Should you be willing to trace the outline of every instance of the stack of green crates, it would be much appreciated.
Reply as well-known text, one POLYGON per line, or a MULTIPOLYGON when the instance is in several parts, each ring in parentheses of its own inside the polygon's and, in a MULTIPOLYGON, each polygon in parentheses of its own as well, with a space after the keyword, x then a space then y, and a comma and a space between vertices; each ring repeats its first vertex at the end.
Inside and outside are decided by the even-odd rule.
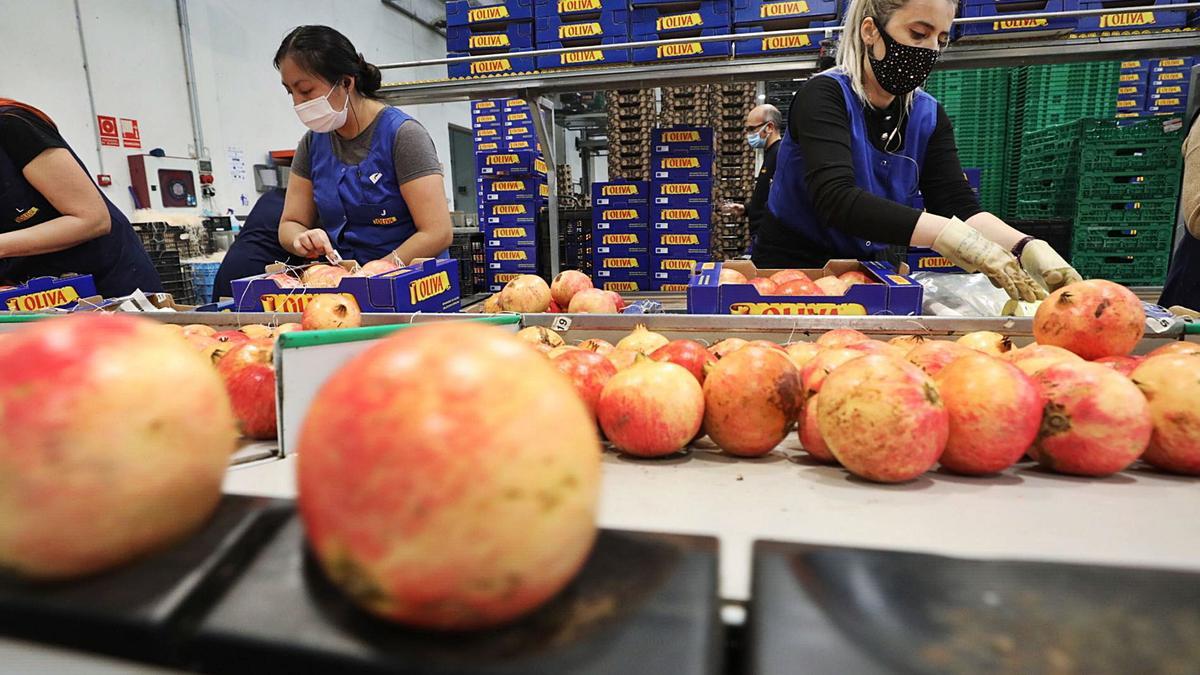
POLYGON ((1009 175, 1006 149, 1009 132, 1009 111, 1006 103, 1009 96, 1009 76, 1006 68, 936 71, 931 75, 924 88, 940 102, 953 123, 960 162, 964 168, 977 168, 981 170, 980 200, 984 209, 1003 217, 1008 196, 1009 175))
POLYGON ((1079 177, 1079 149, 1084 119, 1066 124, 1059 124, 1024 134, 1020 146, 1019 167, 1016 171, 1016 189, 1010 210, 1017 220, 1048 220, 1074 218, 1079 177))
POLYGON ((1078 183, 1072 250, 1072 263, 1084 278, 1100 277, 1129 285, 1160 285, 1165 281, 1173 239, 1182 165, 1181 145, 1184 134, 1180 125, 1165 124, 1163 119, 1138 120, 1084 119, 1080 124, 1078 183))

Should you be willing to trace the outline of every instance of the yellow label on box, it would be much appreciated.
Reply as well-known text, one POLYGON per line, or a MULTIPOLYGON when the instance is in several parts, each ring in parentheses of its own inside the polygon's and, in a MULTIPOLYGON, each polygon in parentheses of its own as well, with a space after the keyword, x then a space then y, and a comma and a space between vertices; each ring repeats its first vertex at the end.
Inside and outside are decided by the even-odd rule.
POLYGON ((80 296, 74 287, 68 286, 60 288, 27 294, 10 298, 5 302, 9 311, 35 311, 63 306, 77 301, 80 296))
POLYGON ((491 231, 492 237, 499 238, 522 238, 527 236, 525 227, 503 227, 501 228, 496 228, 491 231))
POLYGON ((602 7, 601 0, 559 0, 557 5, 559 14, 566 14, 600 10, 602 7))
POLYGON ((760 18, 770 18, 808 13, 809 9, 809 5, 803 1, 789 1, 783 2, 763 3, 760 8, 760 18))
POLYGON ((776 51, 809 47, 812 43, 809 35, 794 35, 790 36, 774 37, 763 38, 761 42, 761 51, 776 51))
POLYGON ((562 40, 600 36, 604 35, 601 24, 597 22, 586 22, 584 23, 564 24, 559 26, 558 39, 562 40))
POLYGON ((700 186, 695 183, 668 183, 659 185, 659 190, 662 195, 691 195, 700 194, 700 186))
POLYGON ((569 65, 605 62, 605 55, 604 50, 594 49, 590 50, 577 51, 561 54, 560 64, 564 65, 569 65))
POLYGON ((1006 30, 1017 30, 1047 26, 1049 20, 1042 18, 1036 19, 1007 20, 995 21, 993 24, 993 30, 999 31, 1006 30))
POLYGON ((700 243, 699 236, 695 234, 660 234, 660 246, 699 246, 700 243))
POLYGON ((606 269, 636 269, 641 267, 640 262, 637 258, 604 258, 602 267, 606 269))
POLYGON ((703 18, 699 12, 663 16, 658 18, 656 22, 656 29, 659 31, 701 27, 703 24, 703 18))
POLYGON ((663 45, 657 47, 656 54, 658 58, 675 58, 699 55, 703 53, 703 47, 701 43, 695 42, 690 42, 686 43, 678 43, 663 45))
POLYGON ((1116 28, 1147 25, 1151 25, 1156 23, 1156 15, 1152 12, 1126 12, 1122 13, 1101 15, 1100 28, 1116 28))
POLYGON ((633 233, 612 233, 603 235, 601 245, 635 245, 639 243, 639 238, 637 234, 633 233))
POLYGON ((493 252, 493 261, 500 261, 516 262, 529 260, 525 251, 519 250, 502 250, 493 252))
POLYGON ((442 271, 421 279, 411 282, 409 286, 411 304, 416 304, 447 292, 451 290, 451 283, 447 272, 442 271))
POLYGON ((512 70, 511 61, 506 58, 493 59, 480 61, 473 61, 470 65, 470 71, 472 75, 498 73, 512 70))
POLYGON ((660 262, 660 270, 665 271, 692 271, 698 263, 694 260, 686 259, 662 259, 660 262))
POLYGON ((510 42, 507 35, 502 33, 490 34, 472 35, 469 39, 469 49, 475 49, 498 48, 505 48, 510 46, 510 42))
POLYGON ((699 212, 695 209, 664 209, 659 213, 662 220, 697 220, 699 217, 699 212))
POLYGON ((509 17, 508 8, 504 5, 496 5, 487 7, 471 9, 468 12, 468 22, 471 23, 500 20, 509 17))
MULTIPOLYGON (((260 296, 260 301, 265 312, 303 312, 309 302, 314 298, 324 295, 331 295, 327 293, 310 294, 306 293, 273 293, 260 296)), ((341 293, 343 297, 356 301, 353 295, 346 293, 341 293)))
POLYGON ((746 302, 744 303, 733 303, 730 307, 730 313, 737 315, 815 315, 862 316, 867 314, 866 308, 862 305, 857 303, 839 303, 825 302, 803 303, 779 302, 746 302))
POLYGON ((637 282, 629 281, 605 281, 602 286, 602 290, 616 291, 621 292, 632 292, 640 290, 637 282))

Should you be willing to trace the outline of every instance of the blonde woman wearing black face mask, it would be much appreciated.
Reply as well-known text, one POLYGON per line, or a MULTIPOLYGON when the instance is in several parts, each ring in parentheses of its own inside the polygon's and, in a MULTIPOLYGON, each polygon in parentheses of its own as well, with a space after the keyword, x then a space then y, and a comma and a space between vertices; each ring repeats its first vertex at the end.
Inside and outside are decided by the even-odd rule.
POLYGON ((765 267, 818 267, 831 258, 877 259, 889 245, 929 246, 969 271, 980 271, 1012 297, 1032 301, 1080 277, 1047 243, 1026 236, 980 208, 963 175, 949 118, 935 99, 920 89, 947 43, 956 7, 954 0, 852 0, 847 13, 835 68, 812 77, 797 94, 790 111, 768 204, 771 215, 759 232, 754 251, 754 262, 765 267), (914 208, 919 190, 927 211, 914 208))

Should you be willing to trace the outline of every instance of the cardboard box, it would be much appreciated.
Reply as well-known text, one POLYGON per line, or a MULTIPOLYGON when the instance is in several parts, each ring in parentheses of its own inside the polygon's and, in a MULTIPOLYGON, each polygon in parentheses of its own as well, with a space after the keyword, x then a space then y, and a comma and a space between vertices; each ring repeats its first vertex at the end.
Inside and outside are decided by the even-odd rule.
POLYGON ((687 293, 688 312, 693 314, 814 315, 850 316, 878 314, 905 315, 920 315, 924 288, 909 276, 907 266, 903 264, 899 271, 884 262, 862 262, 851 260, 830 260, 823 269, 801 270, 814 279, 858 269, 880 283, 853 285, 843 296, 761 296, 752 284, 719 284, 719 272, 725 265, 740 272, 750 279, 760 276, 768 276, 780 270, 769 269, 759 270, 749 261, 736 260, 723 262, 704 263, 690 281, 687 293))
POLYGON ((535 44, 533 23, 524 21, 508 23, 460 26, 452 26, 447 28, 446 40, 448 52, 476 54, 503 53, 532 50, 535 44))
POLYGON ((1186 109, 1187 101, 1186 97, 1181 97, 1177 95, 1150 95, 1146 101, 1148 109, 1159 108, 1157 109, 1175 108, 1186 109))
POLYGON ((628 9, 628 0, 535 0, 535 18, 539 21, 545 19, 554 18, 564 22, 576 21, 599 16, 603 13, 628 9))
MULTIPOLYGON (((466 62, 460 62, 447 64, 447 77, 452 78, 461 78, 506 75, 518 73, 533 72, 536 68, 535 58, 531 56, 508 55, 466 62)), ((472 56, 470 54, 459 52, 453 52, 446 55, 451 58, 456 57, 472 56)))
POLYGON ((546 173, 546 166, 544 161, 536 151, 529 150, 506 153, 494 154, 476 154, 476 160, 477 174, 483 177, 508 176, 520 176, 546 173))
POLYGON ((655 181, 651 183, 651 198, 653 206, 667 208, 687 208, 697 206, 711 206, 713 185, 711 180, 696 180, 694 181, 655 181))
POLYGON ((500 202, 484 202, 482 215, 481 225, 485 227, 506 226, 524 226, 531 229, 535 227, 537 220, 539 205, 538 201, 521 201, 508 203, 500 202))
POLYGON ((631 13, 630 33, 635 36, 649 36, 666 37, 712 30, 728 34, 731 23, 730 6, 728 0, 697 0, 683 4, 635 7, 631 13))
MULTIPOLYGON (((720 42, 686 42, 636 48, 631 50, 631 60, 635 63, 654 63, 693 59, 727 57, 732 54, 731 42, 726 41, 720 42)), ((728 28, 702 30, 698 35, 690 35, 687 37, 708 37, 728 34, 728 28)), ((660 36, 656 34, 631 34, 631 41, 648 41, 670 36, 660 36)))
POLYGON ((631 292, 641 292, 651 290, 651 282, 648 275, 643 274, 641 275, 630 275, 629 277, 620 279, 596 279, 596 288, 622 293, 631 292))
MULTIPOLYGON (((289 271, 288 266, 278 263, 266 266, 264 274, 231 281, 236 311, 302 312, 310 299, 322 294, 340 293, 354 298, 363 312, 458 312, 460 304, 458 261, 451 259, 429 259, 373 277, 343 277, 337 287, 319 288, 283 288, 273 279, 267 279, 267 275, 289 271)), ((351 271, 357 263, 343 260, 342 266, 351 271)))
POLYGON ((532 0, 447 0, 446 5, 446 21, 448 27, 475 26, 521 21, 530 22, 534 17, 532 0))
POLYGON ((651 253, 655 256, 689 258, 707 261, 710 256, 711 242, 712 235, 710 230, 697 230, 682 232, 675 232, 655 230, 651 234, 651 253))
POLYGON ((674 292, 686 293, 688 286, 686 281, 681 283, 664 280, 657 280, 651 279, 649 290, 661 292, 674 292))
POLYGON ((1091 9, 1113 8, 1115 12, 1101 15, 1082 16, 1078 18, 1077 32, 1082 33, 1097 32, 1118 32, 1156 30, 1184 27, 1188 24, 1188 10, 1169 10, 1170 5, 1181 3, 1185 0, 1158 0, 1154 2, 1137 3, 1140 5, 1162 7, 1153 11, 1121 11, 1122 6, 1129 7, 1120 0, 1081 0, 1078 8, 1082 10, 1091 9))
POLYGON ((649 217, 649 206, 621 206, 614 205, 610 208, 593 208, 593 230, 598 235, 604 232, 624 232, 648 229, 649 217))
POLYGON ((1187 57, 1179 57, 1155 59, 1150 63, 1150 71, 1153 73, 1175 71, 1177 70, 1188 71, 1196 64, 1196 57, 1189 56, 1187 57))
POLYGON ((491 179, 487 178, 482 179, 480 193, 484 201, 490 203, 527 203, 545 197, 546 183, 540 178, 528 176, 524 177, 500 178, 491 179))
MULTIPOLYGON (((504 140, 503 127, 482 127, 474 129, 474 141, 477 147, 481 143, 498 143, 504 140)), ((479 152, 477 149, 477 157, 479 152)))
POLYGON ((531 141, 536 140, 536 128, 532 120, 523 122, 511 124, 504 127, 504 138, 507 140, 522 139, 531 141))
POLYGON ((1045 0, 1040 4, 1035 1, 1031 3, 997 2, 981 2, 977 4, 967 4, 961 7, 960 15, 965 18, 976 18, 993 17, 994 21, 962 24, 955 26, 956 35, 961 39, 977 39, 1000 38, 1006 35, 1016 34, 1025 37, 1037 35, 1044 36, 1070 33, 1076 29, 1076 17, 1061 17, 1026 19, 1008 19, 1008 15, 1073 11, 1080 9, 1077 0, 1045 0))
POLYGON ((650 233, 648 229, 641 229, 621 232, 607 232, 595 234, 593 238, 594 258, 607 257, 644 256, 650 252, 650 233))
POLYGON ((1155 87, 1148 87, 1148 95, 1158 97, 1172 97, 1187 98, 1189 91, 1189 87, 1187 81, 1179 84, 1172 84, 1155 87))
POLYGON ((713 154, 690 154, 688 155, 673 155, 652 157, 650 167, 652 180, 660 182, 680 182, 701 180, 710 181, 713 176, 713 154))
POLYGON ((1139 69, 1137 70, 1121 71, 1118 75, 1118 85, 1131 85, 1141 83, 1146 83, 1150 81, 1149 69, 1139 69))
POLYGON ((690 206, 681 208, 677 207, 653 207, 651 224, 652 229, 658 232, 686 233, 694 231, 710 231, 712 220, 712 206, 690 206))
POLYGON ((835 19, 840 13, 837 0, 733 0, 733 25, 738 26, 759 26, 788 21, 790 27, 796 20, 820 18, 835 19))
POLYGON ((714 151, 714 130, 710 127, 693 127, 678 126, 667 128, 655 128, 651 130, 651 141, 652 155, 656 156, 671 155, 712 155, 714 151))
POLYGON ((708 261, 708 255, 703 259, 697 259, 685 257, 671 257, 651 256, 651 276, 653 280, 669 283, 688 283, 698 267, 708 261))
POLYGON ((506 139, 501 145, 501 151, 505 153, 509 153, 525 151, 534 151, 540 154, 541 148, 540 144, 532 139, 506 139))
POLYGON ((517 98, 511 98, 509 99, 502 99, 503 105, 503 111, 506 113, 523 110, 528 111, 531 109, 528 103, 525 99, 517 98))
POLYGON ((492 153, 501 152, 503 149, 503 142, 491 141, 485 142, 476 142, 474 145, 474 149, 477 154, 484 153, 492 153))
POLYGON ((485 110, 472 114, 472 128, 477 130, 480 129, 502 129, 504 125, 504 113, 497 110, 485 110))
POLYGON ((1116 102, 1116 108, 1118 112, 1142 109, 1146 104, 1146 99, 1145 94, 1132 96, 1126 95, 1118 95, 1116 102))
POLYGON ((594 67, 630 63, 631 51, 625 48, 615 49, 600 49, 601 46, 627 42, 628 38, 618 35, 589 40, 581 40, 570 43, 554 41, 544 43, 539 46, 544 49, 555 49, 580 46, 586 46, 590 48, 560 54, 542 55, 537 56, 537 65, 539 69, 555 69, 573 67, 594 67))
POLYGON ((537 246, 526 246, 522 247, 511 246, 500 249, 485 247, 485 267, 488 272, 515 272, 535 274, 538 268, 537 251, 537 246))
POLYGON ((486 112, 499 111, 503 110, 504 99, 485 99, 481 100, 472 101, 471 109, 473 117, 477 114, 481 114, 486 112))
POLYGON ((604 183, 592 183, 591 192, 593 207, 610 206, 643 206, 649 204, 649 183, 644 181, 616 181, 604 183))
POLYGON ((1122 83, 1118 85, 1117 90, 1118 96, 1126 96, 1128 97, 1137 96, 1145 97, 1149 89, 1149 82, 1140 82, 1138 83, 1122 83))
POLYGON ((487 291, 493 293, 501 291, 506 284, 526 272, 522 272, 502 271, 498 272, 490 270, 485 270, 486 287, 487 291))
POLYGON ((650 269, 649 253, 615 256, 605 256, 598 254, 593 255, 593 277, 604 280, 617 281, 635 278, 648 278, 650 269))
POLYGON ((581 41, 598 40, 605 37, 620 38, 621 42, 628 41, 630 22, 630 11, 622 7, 597 12, 587 17, 566 17, 556 14, 545 16, 539 16, 536 20, 536 32, 537 42, 540 48, 549 48, 552 43, 567 45, 575 44, 581 41))
POLYGON ((0 309, 13 312, 37 312, 50 310, 75 308, 81 299, 90 298, 98 295, 92 275, 70 275, 61 277, 39 277, 31 279, 23 284, 0 291, 0 309))
POLYGON ((1171 85, 1183 85, 1190 82, 1190 72, 1179 70, 1173 70, 1171 71, 1164 71, 1152 74, 1150 78, 1150 87, 1157 87, 1171 85))
MULTIPOLYGON (((774 29, 769 26, 740 26, 735 29, 735 33, 748 35, 747 39, 741 39, 734 42, 735 56, 768 56, 778 54, 804 53, 819 50, 821 41, 826 37, 822 32, 795 35, 759 37, 755 35, 774 29)), ((839 20, 829 20, 821 21, 813 20, 800 27, 815 28, 841 25, 839 20)))
POLYGON ((524 247, 535 248, 537 241, 537 231, 535 225, 484 225, 482 229, 486 250, 497 249, 508 249, 524 247))

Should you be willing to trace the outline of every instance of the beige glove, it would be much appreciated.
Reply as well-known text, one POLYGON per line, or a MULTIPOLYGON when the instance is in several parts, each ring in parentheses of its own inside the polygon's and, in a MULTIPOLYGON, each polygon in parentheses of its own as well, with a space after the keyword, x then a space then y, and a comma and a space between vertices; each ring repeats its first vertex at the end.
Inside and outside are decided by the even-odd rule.
POLYGON ((955 264, 970 272, 982 272, 996 287, 1004 290, 1014 299, 1030 302, 1045 298, 1047 294, 1021 267, 1016 258, 1008 251, 987 239, 976 230, 956 218, 952 218, 935 239, 932 248, 955 264))
POLYGON ((1036 280, 1040 282, 1051 292, 1070 284, 1082 281, 1081 275, 1073 268, 1046 242, 1041 240, 1033 240, 1026 244, 1021 254, 1020 261, 1021 266, 1036 280))

